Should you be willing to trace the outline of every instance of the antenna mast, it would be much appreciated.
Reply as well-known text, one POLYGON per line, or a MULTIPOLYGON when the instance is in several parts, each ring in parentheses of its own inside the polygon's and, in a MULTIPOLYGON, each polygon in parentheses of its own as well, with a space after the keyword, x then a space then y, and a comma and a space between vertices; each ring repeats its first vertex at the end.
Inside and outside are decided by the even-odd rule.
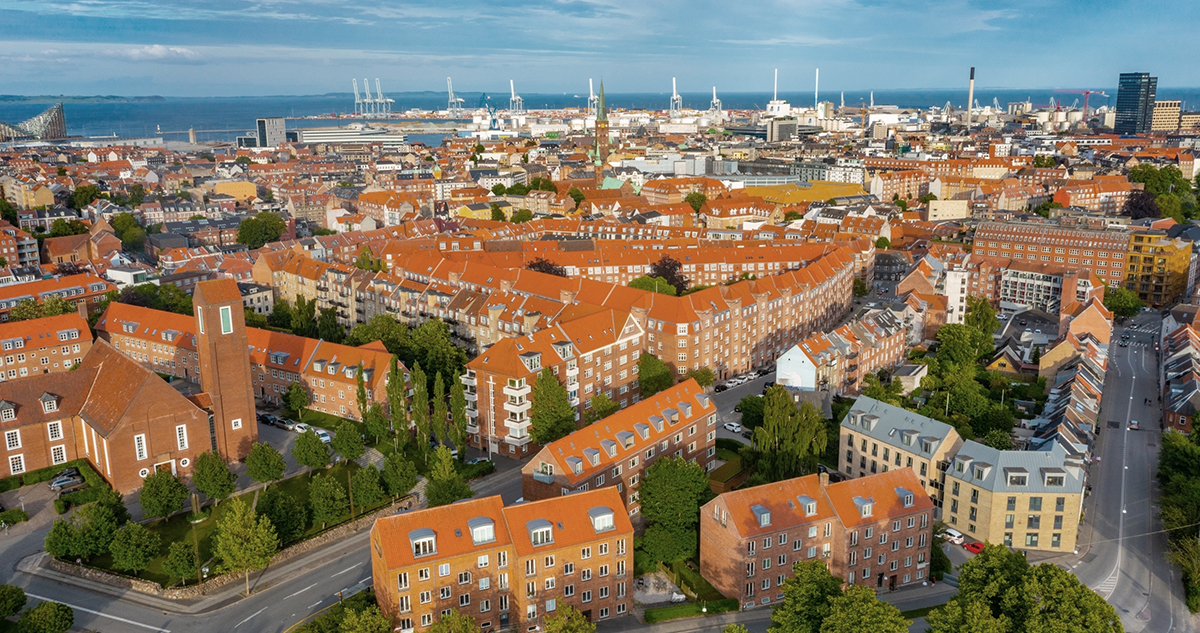
POLYGON ((669 119, 674 120, 680 117, 682 108, 683 108, 681 96, 677 94, 676 85, 676 80, 673 76, 672 83, 672 96, 669 105, 669 119))

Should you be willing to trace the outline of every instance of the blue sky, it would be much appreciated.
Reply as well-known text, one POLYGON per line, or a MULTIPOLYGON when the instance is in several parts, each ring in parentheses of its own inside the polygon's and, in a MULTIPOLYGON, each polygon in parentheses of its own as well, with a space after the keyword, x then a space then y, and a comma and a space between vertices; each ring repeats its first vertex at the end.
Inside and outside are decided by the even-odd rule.
POLYGON ((990 1, 860 0, 761 0, 746 2, 695 0, 429 0, 346 2, 338 0, 0 0, 0 94, 59 94, 261 95, 348 92, 350 77, 380 77, 385 91, 443 90, 447 74, 461 90, 504 91, 511 77, 524 92, 585 92, 587 78, 604 76, 611 92, 669 91, 671 76, 678 77, 681 92, 770 90, 772 68, 779 67, 781 90, 811 90, 814 68, 821 68, 822 90, 958 87, 964 84, 967 66, 977 66, 980 86, 1020 88, 1114 86, 1120 71, 1150 71, 1166 86, 1200 86, 1200 64, 1191 63, 1200 51, 1200 3, 1195 0, 994 0, 990 1))

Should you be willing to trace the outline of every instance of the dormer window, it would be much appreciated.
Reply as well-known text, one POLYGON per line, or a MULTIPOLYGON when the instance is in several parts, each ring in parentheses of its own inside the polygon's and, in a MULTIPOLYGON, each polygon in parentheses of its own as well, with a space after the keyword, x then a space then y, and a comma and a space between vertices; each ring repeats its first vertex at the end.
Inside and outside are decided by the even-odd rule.
POLYGON ((868 503, 861 506, 861 513, 862 517, 868 517, 872 516, 873 509, 872 504, 868 503))
POLYGON ((758 527, 766 527, 770 525, 771 521, 771 514, 769 510, 760 505, 752 505, 750 510, 754 513, 758 527))
POLYGON ((1008 485, 1013 486, 1027 486, 1027 475, 1023 474, 1009 474, 1008 479, 1008 485))
POLYGON ((42 404, 44 413, 51 413, 57 411, 57 399, 51 398, 42 401, 42 404))
POLYGON ((902 487, 898 487, 894 489, 902 503, 903 507, 912 507, 914 503, 914 496, 912 492, 902 487))
POLYGON ((495 541, 495 530, 494 523, 491 519, 484 517, 478 517, 469 520, 468 525, 474 545, 479 545, 495 541))
POLYGON ((614 517, 613 511, 607 507, 600 506, 590 509, 588 513, 592 523, 594 531, 598 533, 604 532, 615 528, 614 517))
POLYGON ((0 401, 0 421, 10 421, 15 420, 15 407, 12 403, 5 401, 0 401))
POLYGON ((799 507, 804 513, 806 517, 814 516, 817 511, 817 505, 814 499, 806 495, 798 496, 799 507))
POLYGON ((413 549, 413 553, 414 557, 421 557, 436 554, 436 536, 432 529, 425 528, 410 531, 409 536, 410 543, 413 549))
POLYGON ((553 543, 552 526, 548 520, 543 519, 536 519, 527 523, 527 528, 531 542, 535 546, 553 543))

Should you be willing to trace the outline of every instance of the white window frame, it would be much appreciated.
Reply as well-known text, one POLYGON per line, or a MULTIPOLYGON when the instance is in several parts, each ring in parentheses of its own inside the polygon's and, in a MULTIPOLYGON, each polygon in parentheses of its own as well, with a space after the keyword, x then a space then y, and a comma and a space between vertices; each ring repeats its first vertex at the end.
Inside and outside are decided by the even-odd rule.
POLYGON ((59 441, 63 439, 62 425, 61 420, 47 423, 48 436, 50 441, 59 441))
POLYGON ((22 444, 19 429, 14 429, 5 432, 5 445, 7 450, 14 450, 22 448, 22 444))
POLYGON ((68 461, 66 457, 65 445, 60 445, 51 446, 52 465, 57 465, 65 463, 68 461))
POLYGON ((148 447, 146 443, 146 438, 145 434, 138 434, 134 436, 135 450, 135 456, 138 461, 145 460, 148 458, 148 447))
POLYGON ((187 429, 186 425, 179 425, 175 428, 176 432, 177 446, 178 450, 183 451, 188 449, 188 442, 187 429))
POLYGON ((9 463, 10 475, 17 475, 26 472, 25 463, 24 464, 23 454, 17 454, 15 455, 10 455, 8 459, 9 463))
POLYGON ((221 306, 219 310, 219 317, 221 332, 222 335, 227 335, 233 333, 232 310, 230 306, 221 306))
POLYGON ((231 421, 231 426, 233 430, 238 430, 242 428, 242 422, 241 418, 236 418, 231 421))

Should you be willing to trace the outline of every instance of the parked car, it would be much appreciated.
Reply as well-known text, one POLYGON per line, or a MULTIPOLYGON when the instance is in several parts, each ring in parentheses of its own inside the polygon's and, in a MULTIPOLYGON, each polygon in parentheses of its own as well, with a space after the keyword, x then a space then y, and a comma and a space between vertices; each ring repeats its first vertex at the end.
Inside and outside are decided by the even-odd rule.
POLYGON ((61 471, 55 476, 56 478, 61 477, 80 477, 80 472, 77 468, 71 467, 73 468, 68 468, 61 471))
POLYGON ((305 433, 312 428, 308 425, 304 423, 297 423, 293 425, 291 430, 301 434, 305 433))
POLYGON ((1128 426, 1129 430, 1140 430, 1140 426, 1138 421, 1134 420, 1130 420, 1128 426))
POLYGON ((964 535, 956 529, 950 528, 945 528, 945 537, 948 542, 960 545, 964 543, 964 535))
POLYGON ((329 433, 322 429, 314 429, 316 435, 323 443, 327 444, 331 444, 332 439, 329 433))
POLYGON ((740 433, 742 428, 741 425, 735 422, 728 422, 723 425, 725 429, 734 433, 740 433))
POLYGON ((487 458, 480 457, 471 459, 466 462, 467 465, 473 465, 491 462, 491 460, 487 458))
POLYGON ((50 490, 55 491, 59 491, 72 486, 83 483, 83 478, 77 474, 70 476, 61 476, 52 480, 49 485, 50 490))
POLYGON ((741 436, 746 439, 752 439, 753 437, 753 431, 750 429, 745 429, 741 432, 741 436))
POLYGON ((725 383, 721 383, 714 386, 714 393, 720 393, 725 391, 729 388, 725 383))
POLYGON ((963 548, 969 552, 973 554, 979 554, 984 548, 984 544, 977 542, 969 542, 963 544, 963 548))

